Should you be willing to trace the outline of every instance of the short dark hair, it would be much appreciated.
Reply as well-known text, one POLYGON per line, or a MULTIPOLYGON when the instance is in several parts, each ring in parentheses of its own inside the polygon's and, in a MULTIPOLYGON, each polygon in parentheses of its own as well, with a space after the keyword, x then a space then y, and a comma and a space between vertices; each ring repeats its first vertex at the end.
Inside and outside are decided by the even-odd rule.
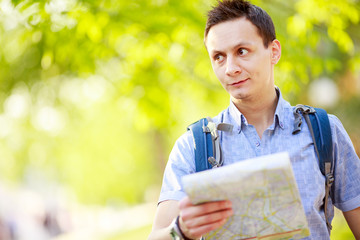
POLYGON ((264 10, 259 7, 254 5, 247 1, 243 0, 218 0, 218 4, 211 9, 208 13, 208 18, 206 23, 205 34, 205 40, 209 32, 210 28, 217 24, 227 21, 232 20, 239 18, 244 17, 257 27, 258 33, 263 40, 264 46, 267 48, 272 41, 276 39, 275 27, 271 18, 264 10))

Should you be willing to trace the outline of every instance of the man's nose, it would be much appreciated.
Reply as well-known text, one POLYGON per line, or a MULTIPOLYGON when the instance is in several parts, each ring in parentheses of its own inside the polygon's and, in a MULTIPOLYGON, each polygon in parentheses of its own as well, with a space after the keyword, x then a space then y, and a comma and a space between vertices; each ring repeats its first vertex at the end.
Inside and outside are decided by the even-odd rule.
POLYGON ((242 70, 239 63, 236 58, 232 57, 228 57, 226 64, 226 73, 228 76, 232 76, 241 73, 242 70))

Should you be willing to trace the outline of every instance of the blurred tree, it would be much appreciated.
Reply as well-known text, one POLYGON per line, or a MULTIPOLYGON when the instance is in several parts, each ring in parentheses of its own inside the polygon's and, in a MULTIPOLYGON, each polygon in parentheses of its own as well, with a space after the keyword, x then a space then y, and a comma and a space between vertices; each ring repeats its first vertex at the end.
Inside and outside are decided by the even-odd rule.
MULTIPOLYGON (((155 0, 122 1, 110 0, 94 1, 76 0, 19 1, 1 0, 0 6, 0 99, 2 110, 0 117, 0 177, 26 183, 54 181, 73 187, 82 202, 116 204, 141 202, 152 198, 152 186, 160 186, 163 171, 171 146, 187 125, 201 117, 216 114, 228 105, 228 97, 213 74, 203 42, 203 31, 206 19, 205 14, 214 1, 199 0, 195 1, 155 0)), ((299 102, 312 104, 307 95, 312 83, 325 76, 338 86, 341 100, 326 109, 337 114, 351 134, 358 151, 360 147, 360 129, 355 123, 359 118, 360 94, 360 38, 359 31, 360 1, 311 0, 269 1, 254 0, 253 3, 260 5, 273 17, 284 53, 276 71, 276 84, 282 89, 282 93, 294 104, 299 102)))

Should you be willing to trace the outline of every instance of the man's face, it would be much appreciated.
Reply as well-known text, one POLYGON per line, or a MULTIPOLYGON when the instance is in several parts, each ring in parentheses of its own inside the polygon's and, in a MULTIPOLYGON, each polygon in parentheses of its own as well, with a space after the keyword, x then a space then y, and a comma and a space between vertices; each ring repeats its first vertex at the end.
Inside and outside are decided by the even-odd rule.
POLYGON ((264 47, 263 40, 258 33, 256 26, 245 18, 239 18, 234 20, 223 22, 213 26, 208 33, 205 43, 209 54, 214 72, 227 92, 231 95, 233 101, 240 100, 257 100, 269 91, 274 91, 273 66, 278 62, 281 53, 280 44, 276 39, 266 48, 264 47))

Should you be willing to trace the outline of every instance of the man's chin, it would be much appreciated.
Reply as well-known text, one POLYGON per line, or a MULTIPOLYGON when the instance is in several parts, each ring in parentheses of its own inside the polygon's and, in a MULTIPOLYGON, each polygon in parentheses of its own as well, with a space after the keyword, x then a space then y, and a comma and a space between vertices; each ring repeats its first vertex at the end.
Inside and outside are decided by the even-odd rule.
POLYGON ((236 100, 243 100, 249 98, 249 94, 246 92, 240 91, 242 92, 238 91, 240 92, 234 92, 230 93, 231 99, 236 100))

